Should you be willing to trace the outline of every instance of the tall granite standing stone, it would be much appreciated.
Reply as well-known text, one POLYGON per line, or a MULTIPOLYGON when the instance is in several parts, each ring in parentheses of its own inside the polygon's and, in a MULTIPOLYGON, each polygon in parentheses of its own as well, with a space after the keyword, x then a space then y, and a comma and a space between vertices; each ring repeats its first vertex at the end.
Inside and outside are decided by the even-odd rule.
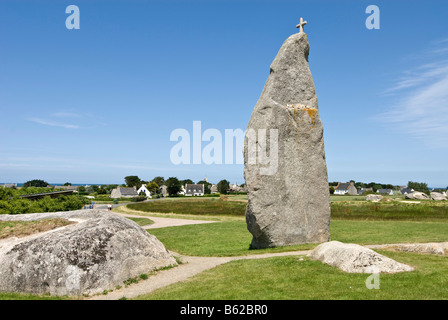
POLYGON ((329 240, 330 207, 328 180, 323 137, 323 127, 318 110, 318 103, 313 80, 308 64, 309 44, 307 35, 302 31, 291 36, 284 42, 270 68, 270 73, 262 93, 253 111, 247 128, 244 149, 244 172, 248 194, 248 203, 246 211, 246 219, 248 230, 253 234, 252 249, 307 243, 321 243, 329 240))

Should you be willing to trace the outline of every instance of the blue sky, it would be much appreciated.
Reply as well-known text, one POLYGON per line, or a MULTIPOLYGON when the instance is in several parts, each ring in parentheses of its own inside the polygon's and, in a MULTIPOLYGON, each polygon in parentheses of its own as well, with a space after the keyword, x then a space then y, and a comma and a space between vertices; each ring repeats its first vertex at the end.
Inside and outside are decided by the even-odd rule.
POLYGON ((224 179, 243 184, 243 165, 173 165, 170 160, 170 150, 177 143, 170 141, 170 133, 179 127, 192 131, 193 121, 201 121, 202 129, 245 129, 269 73, 269 66, 286 37, 298 31, 295 27, 301 16, 309 23, 304 27, 311 45, 309 61, 318 96, 320 113, 323 123, 329 181, 371 181, 404 185, 409 181, 425 182, 435 187, 448 185, 446 161, 448 156, 448 4, 444 1, 318 1, 259 1, 251 0, 229 1, 77 1, 19 1, 1 0, 0 8, 0 182, 22 182, 37 178, 53 183, 123 183, 126 175, 138 175, 141 179, 149 180, 156 176, 187 178, 197 181, 205 177, 214 182, 224 179), (80 30, 67 30, 65 8, 72 3, 80 8, 80 30), (374 4, 380 8, 380 30, 368 30, 365 25, 367 6, 374 4))

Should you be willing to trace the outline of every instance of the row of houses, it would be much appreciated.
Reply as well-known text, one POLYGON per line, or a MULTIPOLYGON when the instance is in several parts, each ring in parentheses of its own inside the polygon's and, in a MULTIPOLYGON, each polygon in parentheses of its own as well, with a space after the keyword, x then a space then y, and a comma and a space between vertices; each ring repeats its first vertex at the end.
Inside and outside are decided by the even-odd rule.
MULTIPOLYGON (((354 184, 354 182, 350 182, 342 183, 340 182, 335 188, 334 195, 343 195, 347 194, 352 195, 361 195, 367 192, 373 192, 373 188, 361 188, 357 189, 354 184)), ((384 195, 403 195, 410 194, 416 190, 402 186, 400 190, 388 189, 379 189, 375 192, 384 195)))
MULTIPOLYGON (((138 190, 136 187, 118 187, 112 190, 110 197, 113 198, 119 198, 134 197, 139 196, 142 192, 147 198, 152 198, 151 190, 150 192, 144 183, 138 190)), ((204 196, 204 184, 186 184, 181 187, 181 191, 177 194, 188 196, 204 196)), ((162 185, 160 188, 160 192, 164 197, 168 195, 168 193, 166 185, 162 185)))
MULTIPOLYGON (((112 190, 110 198, 135 197, 143 193, 149 198, 153 197, 152 196, 151 192, 147 189, 144 183, 139 189, 132 187, 133 188, 125 187, 118 187, 112 190)), ((205 192, 205 184, 186 184, 181 186, 181 191, 177 194, 187 196, 204 196, 205 192)), ((245 187, 238 186, 235 182, 234 184, 229 186, 229 192, 246 192, 245 187)), ((159 187, 160 193, 164 197, 168 195, 166 184, 159 187)), ((216 184, 212 184, 210 187, 211 194, 215 194, 219 192, 216 184)))

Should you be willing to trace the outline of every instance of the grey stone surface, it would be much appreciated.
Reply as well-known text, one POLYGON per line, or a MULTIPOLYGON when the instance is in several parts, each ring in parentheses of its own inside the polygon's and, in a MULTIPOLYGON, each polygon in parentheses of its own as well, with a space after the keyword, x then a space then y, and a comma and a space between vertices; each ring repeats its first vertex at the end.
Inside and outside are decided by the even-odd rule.
POLYGON ((244 172, 248 194, 248 203, 246 213, 247 228, 253 235, 252 248, 261 248, 306 243, 319 243, 329 240, 330 206, 328 180, 323 137, 323 127, 318 110, 318 100, 308 62, 309 47, 308 38, 305 33, 298 33, 291 36, 284 42, 270 68, 270 73, 262 93, 253 111, 247 128, 244 149, 244 172), (269 164, 263 164, 263 158, 260 153, 266 145, 266 152, 271 158, 269 164), (278 132, 278 144, 271 144, 272 128, 278 132), (256 148, 253 148, 252 140, 247 133, 252 131, 257 135, 256 148), (262 130, 266 130, 266 143, 260 138, 264 135, 262 130), (272 165, 272 158, 276 156, 277 166, 272 165))
POLYGON ((367 201, 378 202, 382 200, 383 198, 383 196, 382 195, 372 194, 368 194, 366 197, 366 199, 367 201))
POLYGON ((405 199, 422 200, 429 199, 429 196, 422 192, 416 191, 411 192, 413 193, 406 194, 404 195, 405 199))
POLYGON ((443 201, 447 200, 447 198, 445 194, 437 192, 431 192, 430 195, 430 197, 432 200, 443 201))
POLYGON ((101 293, 105 290, 113 289, 118 285, 123 285, 123 281, 158 268, 176 264, 175 260, 158 239, 141 228, 135 222, 105 210, 80 210, 68 212, 46 213, 15 215, 1 215, 0 220, 7 221, 19 220, 24 221, 38 220, 48 218, 64 218, 78 223, 49 231, 20 238, 8 238, 0 241, 0 291, 7 292, 20 292, 40 294, 49 293, 56 295, 75 295, 101 293))
POLYGON ((311 251, 308 255, 312 260, 318 260, 331 266, 336 267, 348 273, 393 273, 409 271, 414 271, 413 267, 401 263, 377 253, 371 249, 355 244, 346 244, 336 241, 333 241, 321 244, 311 251))
POLYGON ((358 195, 358 192, 353 182, 350 182, 350 184, 347 190, 349 191, 347 193, 350 195, 358 195))

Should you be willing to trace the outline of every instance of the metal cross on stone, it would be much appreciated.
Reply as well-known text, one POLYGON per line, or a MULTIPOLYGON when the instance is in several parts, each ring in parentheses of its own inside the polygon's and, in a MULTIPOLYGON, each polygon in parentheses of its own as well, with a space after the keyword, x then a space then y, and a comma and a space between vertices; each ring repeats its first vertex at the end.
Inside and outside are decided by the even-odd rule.
POLYGON ((303 20, 302 16, 300 19, 300 23, 295 27, 299 28, 299 33, 303 33, 304 32, 303 30, 303 26, 307 24, 307 21, 303 21, 303 20))

